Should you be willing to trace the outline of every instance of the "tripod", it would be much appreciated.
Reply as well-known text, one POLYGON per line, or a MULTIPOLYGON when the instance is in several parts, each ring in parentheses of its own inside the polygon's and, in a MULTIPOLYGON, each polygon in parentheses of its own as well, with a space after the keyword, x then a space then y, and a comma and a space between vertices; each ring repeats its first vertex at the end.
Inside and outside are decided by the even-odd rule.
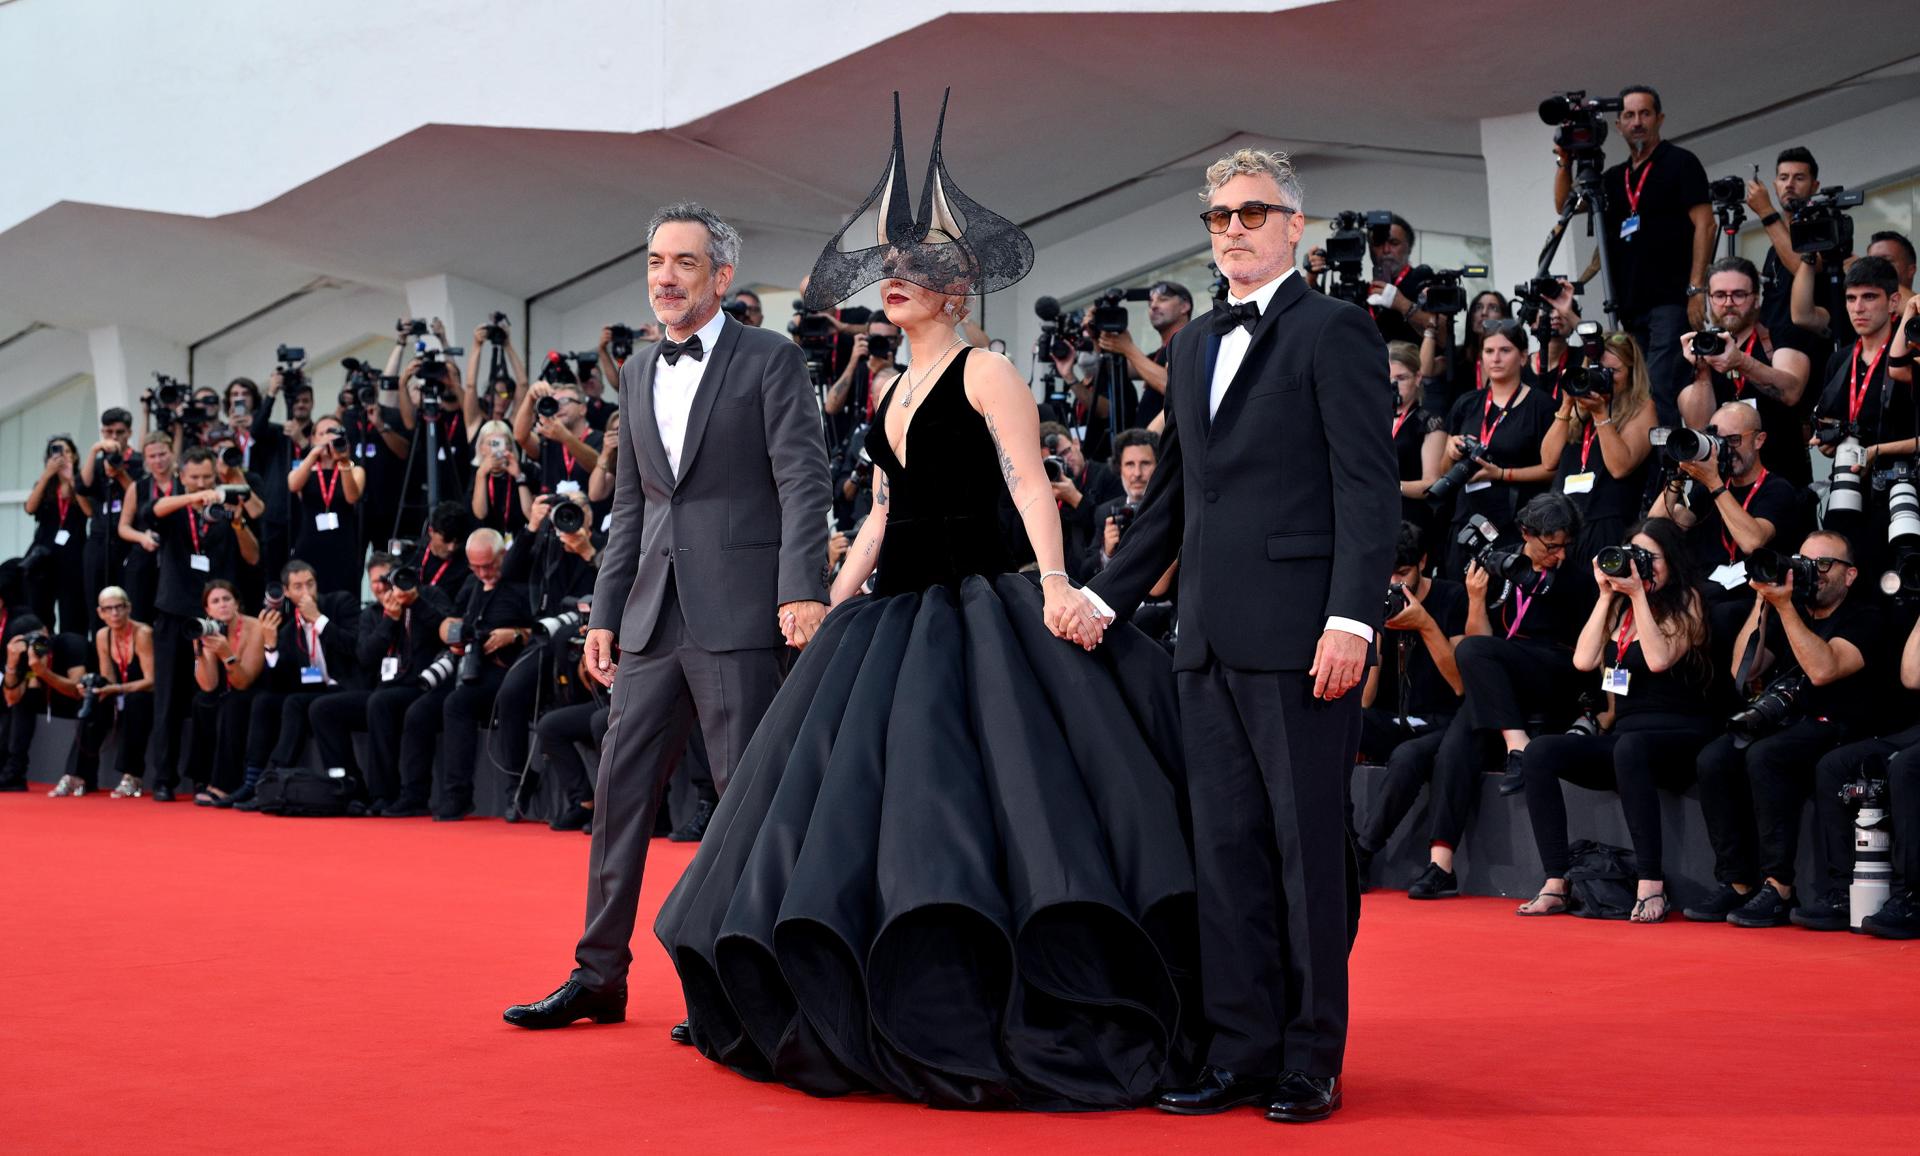
MULTIPOLYGON (((1535 276, 1536 281, 1551 277, 1550 268, 1574 214, 1585 214, 1588 237, 1599 236, 1595 227, 1605 228, 1605 190, 1600 164, 1602 157, 1597 151, 1574 153, 1573 190, 1568 197, 1541 253, 1535 276)), ((1611 270, 1606 239, 1600 235, 1599 250, 1604 311, 1610 327, 1618 328, 1611 270)))
MULTIPOLYGON (((438 430, 439 407, 437 403, 430 415, 425 409, 416 410, 416 422, 407 460, 406 470, 401 482, 402 495, 414 493, 414 469, 417 462, 424 463, 425 477, 426 509, 420 512, 419 524, 424 526, 440 501, 441 471, 439 467, 440 445, 438 430), (425 453, 421 453, 423 441, 425 453)), ((401 527, 407 523, 407 511, 419 508, 403 499, 396 511, 390 539, 402 538, 401 527)))
POLYGON ((1746 219, 1746 211, 1744 205, 1736 201, 1728 203, 1714 202, 1714 210, 1718 226, 1724 238, 1725 250, 1723 256, 1728 257, 1736 256, 1736 240, 1738 231, 1746 219))

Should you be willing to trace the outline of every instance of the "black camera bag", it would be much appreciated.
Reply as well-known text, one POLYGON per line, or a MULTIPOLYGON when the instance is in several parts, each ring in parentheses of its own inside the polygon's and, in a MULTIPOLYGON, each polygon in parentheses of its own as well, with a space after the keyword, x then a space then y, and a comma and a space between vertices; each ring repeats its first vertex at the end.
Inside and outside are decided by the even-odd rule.
POLYGON ((1624 920, 1629 919, 1636 901, 1637 881, 1637 863, 1629 850, 1582 838, 1569 847, 1570 868, 1566 877, 1570 894, 1569 910, 1573 915, 1596 919, 1624 920))
POLYGON ((269 768, 256 783, 255 792, 262 812, 297 817, 333 817, 346 815, 350 804, 357 796, 358 784, 349 777, 334 778, 303 767, 289 769, 269 768))

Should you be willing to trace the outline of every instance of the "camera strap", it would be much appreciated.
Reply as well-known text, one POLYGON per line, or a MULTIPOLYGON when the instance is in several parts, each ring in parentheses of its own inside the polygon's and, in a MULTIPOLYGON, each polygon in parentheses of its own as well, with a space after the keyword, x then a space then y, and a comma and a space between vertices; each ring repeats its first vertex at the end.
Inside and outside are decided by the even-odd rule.
POLYGON ((1848 388, 1848 419, 1850 424, 1857 423, 1873 377, 1880 370, 1892 343, 1890 334, 1867 368, 1863 377, 1860 372, 1862 342, 1855 342, 1850 361, 1848 388))
POLYGON ((1615 666, 1624 666, 1627 651, 1637 637, 1633 607, 1628 606, 1622 616, 1615 639, 1615 666))
POLYGON ((63 486, 56 489, 57 526, 61 528, 65 527, 70 509, 72 505, 72 499, 63 486))
MULTIPOLYGON (((434 572, 433 577, 427 580, 427 584, 433 586, 437 587, 441 579, 444 575, 451 564, 452 559, 450 555, 449 557, 441 562, 439 568, 434 572)), ((424 565, 422 568, 424 574, 424 565)))
MULTIPOLYGON (((1767 478, 1767 469, 1763 466, 1759 475, 1749 490, 1745 498, 1740 501, 1743 511, 1749 510, 1755 496, 1767 478)), ((1728 553, 1729 566, 1737 560, 1739 552, 1737 545, 1726 528, 1722 519, 1721 538, 1728 553)))
POLYGON ((199 514, 191 507, 187 509, 189 531, 193 547, 193 553, 197 555, 204 554, 201 541, 201 528, 199 514))
POLYGON ((1592 447, 1597 437, 1597 427, 1592 421, 1586 421, 1582 437, 1581 456, 1581 472, 1586 474, 1592 447))
POLYGON ((1736 668, 1736 690, 1743 694, 1753 678, 1767 628, 1770 606, 1761 599, 1754 630, 1736 668))

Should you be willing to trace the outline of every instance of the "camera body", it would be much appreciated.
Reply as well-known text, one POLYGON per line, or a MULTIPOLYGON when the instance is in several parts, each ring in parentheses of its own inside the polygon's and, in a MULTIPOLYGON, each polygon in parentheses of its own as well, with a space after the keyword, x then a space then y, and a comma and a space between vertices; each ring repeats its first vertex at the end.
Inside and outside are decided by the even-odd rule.
POLYGON ((1142 287, 1126 288, 1112 287, 1101 294, 1092 307, 1088 319, 1094 334, 1117 334, 1127 332, 1129 328, 1129 317, 1123 303, 1129 301, 1147 301, 1150 296, 1149 289, 1142 287))
POLYGON ((1110 516, 1117 530, 1123 535, 1138 515, 1137 508, 1130 502, 1115 508, 1110 516))
POLYGON ((1464 456, 1450 467, 1429 489, 1427 497, 1429 502, 1439 504, 1449 499, 1468 479, 1480 465, 1479 459, 1487 453, 1485 445, 1472 435, 1460 435, 1465 452, 1464 456))
POLYGON ((1670 464, 1714 461, 1723 481, 1732 479, 1738 473, 1733 448, 1729 443, 1715 434, 1684 427, 1661 427, 1650 431, 1650 442, 1670 464))
POLYGON ((1728 719, 1728 731, 1733 737, 1735 746, 1742 749, 1759 739, 1783 729, 1805 713, 1811 683, 1804 673, 1796 671, 1777 678, 1728 719))
POLYGON ((417 590, 421 584, 422 576, 420 568, 409 563, 401 563, 391 568, 385 580, 392 589, 404 593, 417 590))
POLYGON ((1790 235, 1794 252, 1804 255, 1827 253, 1843 258, 1853 252, 1854 224, 1846 210, 1863 204, 1864 194, 1861 190, 1848 190, 1838 185, 1823 188, 1803 201, 1789 201, 1790 235))
POLYGON ((869 358, 877 358, 891 362, 894 356, 896 347, 896 336, 889 334, 877 335, 869 333, 867 337, 867 350, 869 358))
POLYGON ((82 694, 80 705, 76 713, 76 717, 83 720, 89 718, 98 706, 100 688, 107 685, 107 680, 99 674, 90 672, 77 681, 82 694))
POLYGON ((558 398, 548 395, 536 399, 534 407, 536 416, 549 419, 559 417, 560 402, 558 398))
POLYGON ((1467 294, 1462 282, 1463 278, 1483 279, 1488 273, 1486 266, 1470 265, 1459 268, 1433 271, 1418 297, 1417 306, 1420 310, 1437 315, 1452 316, 1464 311, 1467 304, 1467 294))
POLYGON ((1544 123, 1555 127, 1554 144, 1576 160, 1599 161, 1608 129, 1600 114, 1622 112, 1624 102, 1620 98, 1602 97, 1589 98, 1584 90, 1569 90, 1548 97, 1538 105, 1538 114, 1544 123))
POLYGON ((1709 185, 1710 200, 1716 208, 1728 208, 1744 205, 1746 194, 1746 181, 1737 175, 1730 175, 1712 180, 1709 185))
POLYGON ((1390 584, 1384 601, 1384 621, 1390 620, 1402 613, 1409 605, 1407 591, 1404 584, 1396 582, 1390 584))
POLYGON ((230 626, 210 617, 196 617, 187 620, 185 631, 187 638, 198 639, 214 635, 226 636, 230 634, 230 626))
POLYGON ((548 518, 556 533, 563 534, 577 533, 585 527, 587 519, 587 513, 580 504, 563 497, 556 500, 550 507, 548 518))
POLYGON ((1323 248, 1329 271, 1333 274, 1334 283, 1327 290, 1329 296, 1355 304, 1365 305, 1369 287, 1361 272, 1373 245, 1386 242, 1392 225, 1392 212, 1385 210, 1341 210, 1330 223, 1330 231, 1323 248))
POLYGON ((1482 515, 1472 515, 1456 537, 1456 543, 1472 552, 1472 560, 1495 577, 1532 595, 1543 593, 1552 585, 1552 571, 1535 570, 1520 544, 1504 541, 1497 527, 1482 515))
POLYGON ((491 314, 490 320, 485 329, 485 340, 493 345, 502 346, 507 343, 507 331, 508 319, 504 313, 496 311, 491 314))
POLYGON ((1761 547, 1748 554, 1745 564, 1749 579, 1762 585, 1775 586, 1784 585, 1791 574, 1796 601, 1810 599, 1819 579, 1818 567, 1813 560, 1799 555, 1787 555, 1767 547, 1761 547))
POLYGON ((1635 574, 1642 582, 1649 583, 1654 580, 1654 558, 1651 552, 1640 546, 1627 544, 1604 546, 1595 557, 1595 564, 1601 572, 1611 578, 1623 578, 1635 574))

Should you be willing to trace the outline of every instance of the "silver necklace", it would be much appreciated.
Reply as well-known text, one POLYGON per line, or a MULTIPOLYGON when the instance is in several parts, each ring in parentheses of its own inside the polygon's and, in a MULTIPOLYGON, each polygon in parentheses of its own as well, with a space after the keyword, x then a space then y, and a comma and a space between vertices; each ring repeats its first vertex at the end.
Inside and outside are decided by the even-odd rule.
POLYGON ((954 340, 933 362, 918 383, 914 383, 910 366, 907 376, 907 385, 903 395, 901 406, 903 410, 910 409, 916 389, 925 384, 935 370, 952 350, 963 343, 963 338, 957 335, 954 340))

